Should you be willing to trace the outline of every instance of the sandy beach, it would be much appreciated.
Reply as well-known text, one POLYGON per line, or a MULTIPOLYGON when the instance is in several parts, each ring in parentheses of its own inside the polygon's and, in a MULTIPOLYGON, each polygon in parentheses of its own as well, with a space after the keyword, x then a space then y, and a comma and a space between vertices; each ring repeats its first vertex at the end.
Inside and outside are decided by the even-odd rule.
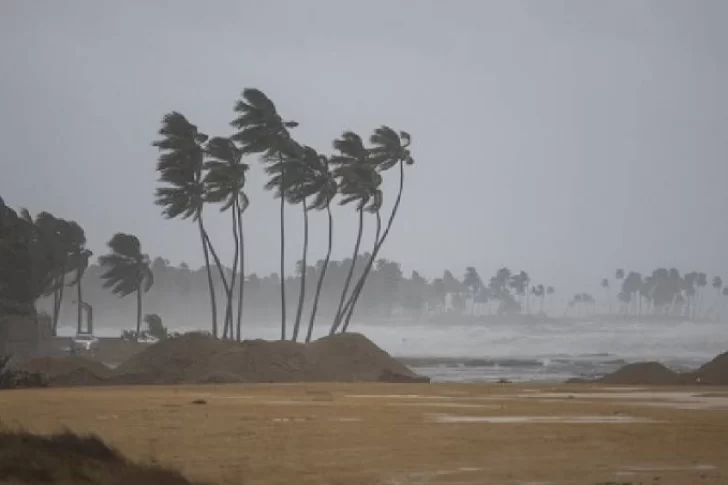
POLYGON ((146 462, 153 461, 182 471, 189 478, 217 483, 278 484, 302 483, 419 485, 516 484, 720 484, 728 483, 728 391, 708 388, 653 389, 636 387, 442 384, 430 385, 362 384, 281 384, 269 385, 147 386, 30 390, 5 392, 0 395, 0 419, 5 427, 21 427, 37 433, 63 429, 95 433, 133 459, 146 462))

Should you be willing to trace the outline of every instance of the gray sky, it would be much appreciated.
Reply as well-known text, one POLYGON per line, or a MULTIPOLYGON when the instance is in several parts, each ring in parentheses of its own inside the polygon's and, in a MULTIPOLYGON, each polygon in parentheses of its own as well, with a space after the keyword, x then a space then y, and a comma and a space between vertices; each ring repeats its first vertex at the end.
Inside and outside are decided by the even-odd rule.
MULTIPOLYGON (((0 5, 0 145, 0 193, 10 206, 49 211, 81 223, 97 256, 114 231, 138 234, 147 252, 197 266, 202 261, 199 239, 191 222, 164 221, 153 202, 156 150, 150 146, 164 112, 180 110, 208 134, 228 135, 233 103, 244 87, 259 87, 274 100, 284 116, 302 123, 295 133, 299 140, 326 152, 342 130, 352 129, 366 135, 381 123, 411 132, 416 165, 408 171, 400 214, 382 255, 402 262, 406 271, 417 268, 430 278, 447 267, 460 276, 466 265, 475 265, 485 276, 503 264, 530 272, 534 280, 574 291, 612 275, 616 266, 647 271, 659 264, 728 275, 728 191, 728 28, 728 2, 718 1, 386 1, 199 1, 1 0, 0 5)), ((245 217, 249 269, 263 274, 277 270, 277 204, 261 188, 265 176, 253 159, 249 193, 253 203, 245 217)), ((335 258, 349 255, 354 238, 356 216, 349 208, 336 211, 335 258)), ((289 209, 289 263, 299 259, 300 210, 289 209)), ((325 216, 313 216, 311 261, 324 257, 325 216)), ((231 247, 227 218, 209 220, 215 242, 227 254, 231 247)), ((393 200, 396 174, 387 175, 388 199, 393 200)), ((373 228, 364 237, 370 246, 373 228)))

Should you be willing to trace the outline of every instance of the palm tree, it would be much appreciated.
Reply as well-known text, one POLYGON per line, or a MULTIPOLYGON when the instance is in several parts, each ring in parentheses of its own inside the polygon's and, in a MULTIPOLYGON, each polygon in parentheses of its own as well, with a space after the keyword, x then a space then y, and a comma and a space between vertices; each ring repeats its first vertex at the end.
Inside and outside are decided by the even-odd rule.
POLYGON ((142 292, 147 293, 153 284, 153 275, 151 271, 149 257, 141 252, 141 245, 137 237, 129 234, 116 233, 108 243, 111 253, 99 257, 99 264, 107 269, 101 276, 105 281, 102 287, 111 289, 112 293, 120 297, 124 297, 132 293, 136 293, 137 299, 137 314, 136 337, 140 336, 142 319, 142 292))
MULTIPOLYGON (((364 212, 376 213, 380 210, 382 201, 382 194, 379 188, 382 182, 382 177, 375 169, 374 165, 365 161, 341 164, 339 159, 332 158, 332 162, 340 163, 334 170, 334 174, 339 180, 339 187, 342 198, 339 204, 344 205, 355 202, 358 215, 358 230, 351 264, 349 268, 333 323, 330 331, 331 335, 338 330, 342 324, 348 321, 350 310, 345 304, 349 287, 352 279, 358 256, 363 230, 364 212)), ((375 257, 372 252, 366 264, 369 268, 375 257)), ((355 288, 351 296, 356 292, 355 288)))
POLYGON ((722 277, 716 276, 712 280, 712 286, 716 291, 716 298, 712 305, 706 313, 705 318, 707 318, 711 316, 719 302, 721 294, 721 290, 723 289, 723 282, 722 277))
POLYGON ((472 303, 472 313, 475 314, 476 297, 479 293, 481 289, 482 285, 482 281, 475 267, 469 265, 466 269, 463 281, 463 285, 470 290, 472 303))
MULTIPOLYGON (((242 96, 235 104, 234 110, 239 116, 230 124, 239 131, 231 138, 242 146, 243 153, 264 153, 263 162, 282 161, 282 145, 291 139, 288 129, 296 127, 297 123, 293 121, 286 121, 279 115, 273 102, 263 93, 256 89, 247 88, 243 91, 242 96)), ((285 197, 281 194, 280 201, 280 276, 281 312, 281 339, 286 340, 286 308, 285 275, 285 197)), ((281 174, 279 192, 284 193, 283 185, 286 180, 285 169, 281 174)))
POLYGON ((555 288, 552 286, 548 286, 546 290, 546 294, 547 294, 549 298, 549 303, 552 298, 552 296, 555 292, 555 288))
POLYGON ((244 253, 242 223, 242 213, 247 209, 249 202, 247 195, 243 191, 249 166, 242 162, 242 153, 229 138, 216 137, 209 140, 205 148, 208 158, 203 167, 208 170, 204 179, 205 201, 215 203, 221 203, 221 213, 231 209, 234 246, 234 253, 230 283, 227 289, 227 303, 223 336, 233 338, 234 334, 232 304, 238 266, 240 271, 240 283, 238 299, 237 330, 237 339, 240 339, 242 312, 242 305, 244 293, 244 253))
POLYGON ((612 302, 610 298, 609 297, 609 280, 606 278, 602 278, 602 288, 604 288, 605 299, 607 303, 608 307, 607 313, 612 313, 612 302))
POLYGON ((704 289, 708 283, 708 279, 705 273, 699 272, 701 273, 697 273, 695 282, 697 287, 697 300, 696 305, 694 311, 694 318, 697 318, 701 308, 703 300, 704 289))
POLYGON ((370 142, 374 146, 371 150, 371 157, 379 172, 387 171, 395 166, 399 166, 399 186, 397 195, 385 229, 378 241, 364 271, 359 280, 350 298, 350 307, 342 332, 346 331, 354 312, 355 306, 374 262, 391 229, 400 204, 404 183, 404 165, 414 165, 414 160, 409 149, 411 142, 411 137, 409 133, 401 131, 399 133, 387 126, 382 126, 374 131, 370 138, 370 142))
POLYGON ((161 152, 157 164, 157 170, 160 174, 160 182, 164 185, 156 190, 156 204, 162 206, 164 216, 169 219, 176 218, 186 219, 190 218, 197 223, 202 245, 207 277, 211 308, 212 324, 212 333, 215 339, 218 335, 217 310, 216 298, 210 263, 210 254, 213 255, 219 270, 221 270, 218 258, 205 229, 203 217, 204 193, 203 176, 204 144, 209 137, 201 132, 180 113, 174 112, 164 115, 159 133, 161 139, 152 143, 161 152))
POLYGON ((82 293, 82 280, 85 272, 88 266, 92 251, 85 248, 86 240, 84 231, 77 223, 70 223, 68 227, 68 242, 70 267, 75 270, 75 278, 69 285, 76 285, 77 295, 77 333, 82 332, 82 323, 84 304, 82 293))

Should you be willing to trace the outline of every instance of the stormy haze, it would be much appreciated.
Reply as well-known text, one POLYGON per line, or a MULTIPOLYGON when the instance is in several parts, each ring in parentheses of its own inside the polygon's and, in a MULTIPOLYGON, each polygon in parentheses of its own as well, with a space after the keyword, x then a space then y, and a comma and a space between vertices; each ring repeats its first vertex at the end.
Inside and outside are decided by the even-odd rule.
MULTIPOLYGON (((448 268, 458 275, 470 264, 489 275, 500 265, 524 269, 568 293, 583 288, 590 290, 619 266, 647 271, 661 265, 728 275, 728 225, 725 221, 728 139, 728 3, 718 1, 382 2, 296 2, 88 1, 5 1, 0 4, 0 144, 0 193, 9 206, 51 211, 80 222, 96 255, 115 231, 137 234, 149 254, 198 267, 203 261, 194 224, 165 220, 154 202, 156 149, 151 146, 163 113, 179 109, 207 133, 230 135, 233 103, 245 86, 264 89, 285 117, 301 122, 295 137, 327 154, 332 142, 345 128, 365 133, 384 123, 411 132, 417 165, 410 171, 397 222, 380 256, 400 261, 406 274, 414 269, 431 278, 448 268)), ((265 274, 278 270, 278 204, 262 188, 266 176, 253 160, 247 190, 252 203, 245 215, 247 271, 265 274)), ((336 208, 334 259, 348 257, 356 231, 356 215, 348 208, 336 208)), ((324 256, 326 231, 324 214, 311 214, 310 262, 324 256)), ((228 219, 208 217, 208 229, 227 262, 232 251, 228 219)), ((289 217, 288 270, 299 258, 300 218, 289 217)), ((393 200, 395 177, 385 178, 385 212, 393 200)))

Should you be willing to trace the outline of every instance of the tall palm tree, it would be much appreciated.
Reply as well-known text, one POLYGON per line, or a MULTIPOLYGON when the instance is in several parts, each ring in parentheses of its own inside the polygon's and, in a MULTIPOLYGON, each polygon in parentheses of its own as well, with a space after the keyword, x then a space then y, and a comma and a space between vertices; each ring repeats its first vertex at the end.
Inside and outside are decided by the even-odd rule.
MULTIPOLYGON (((235 103, 234 110, 238 115, 230 124, 238 130, 231 138, 241 145, 244 153, 262 153, 264 162, 282 161, 282 146, 290 140, 290 134, 288 129, 296 127, 298 123, 291 121, 286 121, 279 115, 273 102, 260 90, 250 88, 243 90, 242 97, 235 103)), ((285 198, 282 194, 280 200, 280 269, 281 319, 281 339, 286 340, 286 307, 285 274, 285 198)), ((281 175, 279 193, 284 194, 283 184, 286 180, 285 170, 281 175)))
MULTIPOLYGON (((364 212, 376 213, 380 210, 382 201, 382 193, 380 189, 382 178, 372 163, 352 163, 338 166, 334 171, 339 180, 339 187, 342 198, 339 204, 344 205, 355 202, 358 215, 358 231, 351 264, 348 271, 335 317, 329 334, 335 333, 344 324, 343 332, 350 315, 350 309, 345 306, 347 295, 353 276, 359 253, 363 229, 364 212)), ((373 253, 366 263, 369 268, 375 257, 373 253)), ((356 289, 351 293, 352 297, 356 289)))
POLYGON ((152 143, 161 153, 158 159, 157 166, 162 186, 156 189, 156 204, 163 207, 163 213, 166 218, 191 219, 197 223, 202 245, 207 277, 211 308, 212 326, 212 335, 218 337, 217 307, 215 290, 210 262, 210 253, 221 271, 219 260, 205 228, 203 219, 204 193, 203 176, 204 144, 209 137, 201 132, 180 113, 172 112, 163 117, 162 126, 159 131, 160 139, 152 143))
POLYGON ((242 214, 249 205, 248 197, 243 191, 249 166, 242 162, 242 153, 230 138, 215 137, 208 141, 205 149, 208 159, 203 166, 207 171, 204 179, 205 201, 213 203, 221 203, 221 212, 231 210, 232 220, 232 229, 234 244, 234 253, 230 283, 227 289, 227 301, 223 336, 233 338, 235 328, 233 324, 233 295, 239 265, 240 275, 237 322, 237 338, 240 339, 242 312, 242 305, 244 293, 244 253, 242 223, 242 214))
POLYGON ((315 183, 317 187, 313 201, 310 205, 310 209, 323 210, 327 210, 328 226, 328 243, 326 256, 321 265, 318 275, 318 280, 312 306, 306 338, 305 342, 310 342, 317 313, 321 291, 328 267, 332 250, 333 240, 333 220, 330 207, 332 201, 338 191, 338 185, 335 178, 329 168, 329 161, 326 157, 321 155, 318 159, 317 169, 314 176, 315 183))
POLYGON ((290 140, 279 153, 279 161, 267 166, 266 171, 271 177, 266 185, 266 190, 278 189, 277 196, 286 198, 289 203, 301 206, 304 224, 303 252, 299 267, 300 271, 300 284, 299 297, 292 335, 292 341, 297 341, 302 317, 306 291, 307 271, 308 238, 309 228, 308 212, 310 208, 308 202, 309 198, 316 197, 326 180, 319 175, 321 168, 321 156, 312 148, 308 146, 301 146, 290 140))
POLYGON ((400 205, 404 184, 404 166, 414 164, 414 160, 409 149, 411 142, 411 137, 409 133, 401 131, 399 133, 387 126, 381 126, 370 136, 370 143, 374 146, 371 150, 371 157, 379 172, 386 171, 396 166, 399 168, 399 185, 397 195, 385 229, 375 247, 371 257, 350 298, 350 308, 347 314, 345 323, 342 331, 346 331, 353 315, 354 309, 373 264, 389 234, 400 205))
POLYGON ((555 293, 555 288, 552 286, 548 286, 546 289, 546 293, 549 298, 549 302, 550 304, 550 300, 553 298, 553 294, 555 293))
POLYGON ((74 279, 70 284, 71 286, 75 285, 77 292, 77 334, 83 331, 82 327, 84 303, 82 292, 82 280, 89 263, 92 251, 85 247, 86 239, 83 229, 77 223, 69 223, 68 228, 68 243, 70 267, 75 270, 75 275, 74 279))
POLYGON ((154 281, 150 266, 149 256, 141 252, 141 245, 137 237, 129 234, 116 233, 108 243, 111 253, 99 257, 99 264, 107 269, 101 276, 105 281, 102 287, 111 289, 112 293, 120 297, 124 297, 132 293, 136 293, 137 301, 137 312, 136 337, 140 336, 142 319, 142 293, 148 292, 154 281))
POLYGON ((710 317, 714 313, 715 309, 719 302, 721 294, 721 290, 723 289, 723 279, 719 276, 715 276, 712 280, 712 286, 716 291, 716 296, 715 300, 706 313, 705 318, 710 317))
POLYGON ((476 297, 480 292, 483 285, 480 277, 475 267, 471 266, 467 266, 463 281, 463 285, 470 290, 472 303, 472 309, 471 309, 473 316, 475 313, 476 297))

